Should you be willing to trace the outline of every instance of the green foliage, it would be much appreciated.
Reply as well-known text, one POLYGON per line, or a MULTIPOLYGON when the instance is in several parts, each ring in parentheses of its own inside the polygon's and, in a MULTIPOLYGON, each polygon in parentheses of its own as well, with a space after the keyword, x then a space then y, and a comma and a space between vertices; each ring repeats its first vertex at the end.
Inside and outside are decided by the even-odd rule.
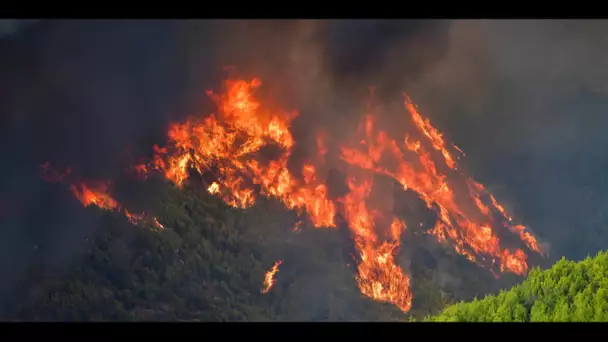
POLYGON ((588 258, 580 262, 567 261, 563 258, 550 269, 543 271, 536 269, 532 270, 526 280, 520 285, 514 287, 508 291, 503 291, 496 295, 488 296, 481 300, 476 299, 469 303, 461 302, 447 308, 439 315, 425 318, 429 321, 452 322, 589 322, 593 321, 602 322, 608 321, 608 253, 604 252, 599 254, 594 258, 588 258))

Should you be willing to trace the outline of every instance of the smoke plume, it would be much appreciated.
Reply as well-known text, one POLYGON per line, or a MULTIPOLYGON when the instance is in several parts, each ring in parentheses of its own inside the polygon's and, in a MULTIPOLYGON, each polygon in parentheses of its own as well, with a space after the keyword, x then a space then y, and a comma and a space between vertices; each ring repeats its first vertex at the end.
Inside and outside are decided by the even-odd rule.
MULTIPOLYGON (((454 21, 418 20, 252 21, 248 20, 186 21, 57 20, 40 22, 0 40, 0 152, 4 156, 0 182, 1 259, 0 268, 0 299, 9 298, 14 286, 33 262, 64 266, 77 257, 81 239, 97 229, 97 218, 85 212, 57 184, 46 184, 40 177, 38 166, 47 161, 60 167, 70 166, 84 178, 114 178, 136 159, 146 157, 154 143, 163 143, 167 124, 190 114, 207 113, 213 108, 204 90, 216 87, 229 72, 270 80, 260 96, 281 100, 276 108, 292 108, 302 113, 294 122, 294 137, 299 144, 294 157, 310 155, 314 130, 325 130, 329 137, 342 138, 355 128, 372 88, 376 102, 386 107, 402 106, 402 92, 406 91, 445 133, 468 153, 467 167, 500 197, 508 199, 515 214, 553 245, 553 255, 583 256, 607 245, 608 237, 601 233, 607 199, 603 194, 606 139, 604 135, 608 64, 604 21, 454 21)), ((390 130, 400 130, 402 111, 390 110, 381 123, 390 130)))

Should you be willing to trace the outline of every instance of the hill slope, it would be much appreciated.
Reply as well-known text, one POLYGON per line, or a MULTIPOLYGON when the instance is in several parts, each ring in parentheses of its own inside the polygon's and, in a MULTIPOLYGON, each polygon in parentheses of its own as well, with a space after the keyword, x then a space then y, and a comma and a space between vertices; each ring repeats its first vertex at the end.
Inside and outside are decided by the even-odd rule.
POLYGON ((20 285, 21 293, 16 296, 8 320, 76 321, 126 321, 149 320, 160 321, 193 320, 209 321, 318 320, 384 320, 402 318, 403 314, 391 305, 380 305, 362 296, 347 264, 352 261, 348 253, 341 253, 348 241, 331 230, 306 229, 293 233, 294 214, 281 209, 277 203, 262 202, 251 210, 239 210, 228 207, 218 198, 208 195, 201 185, 179 189, 165 183, 146 182, 139 191, 154 199, 148 207, 166 228, 160 231, 149 225, 134 226, 122 216, 92 208, 82 209, 99 216, 103 229, 83 242, 87 246, 84 255, 77 256, 71 265, 62 271, 33 267, 20 285), (265 273, 276 260, 284 260, 277 275, 277 284, 266 294, 261 293, 265 273))
POLYGON ((497 295, 488 296, 481 300, 476 300, 467 303, 462 302, 449 307, 439 315, 427 318, 428 321, 446 322, 563 322, 572 321, 579 322, 600 321, 604 322, 608 321, 608 252, 603 252, 592 258, 588 258, 580 262, 567 261, 563 258, 550 269, 543 271, 537 269, 533 270, 522 284, 501 292, 497 295))
POLYGON ((354 277, 351 238, 334 229, 315 229, 304 224, 294 233, 295 214, 284 210, 280 204, 272 201, 261 201, 249 210, 233 209, 214 196, 209 195, 200 184, 191 184, 180 189, 161 181, 148 180, 132 190, 139 198, 122 200, 135 210, 144 209, 155 215, 166 229, 160 230, 148 225, 133 226, 122 216, 92 208, 85 209, 93 216, 98 215, 103 228, 84 242, 87 251, 75 258, 67 268, 59 271, 41 266, 32 268, 21 282, 8 314, 2 318, 7 320, 78 321, 164 321, 187 320, 210 321, 261 321, 266 320, 319 321, 362 320, 369 321, 406 320, 409 315, 420 317, 438 312, 450 302, 472 298, 491 291, 489 284, 494 280, 490 273, 458 258, 435 251, 425 252, 423 238, 414 236, 409 246, 403 248, 411 254, 410 271, 413 277, 414 304, 411 313, 405 314, 392 305, 375 302, 361 295, 354 277), (274 287, 266 294, 261 293, 264 274, 277 260, 282 260, 274 287))

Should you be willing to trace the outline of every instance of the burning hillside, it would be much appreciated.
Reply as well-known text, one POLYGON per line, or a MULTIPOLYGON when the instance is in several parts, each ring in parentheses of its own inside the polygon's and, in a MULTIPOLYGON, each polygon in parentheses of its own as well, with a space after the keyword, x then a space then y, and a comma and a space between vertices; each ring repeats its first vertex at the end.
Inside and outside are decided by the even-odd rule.
POLYGON ((71 170, 69 169, 62 173, 56 171, 50 168, 49 162, 41 166, 44 179, 50 182, 70 183, 69 188, 72 194, 81 202, 84 207, 94 206, 107 211, 121 212, 131 223, 136 225, 143 221, 147 221, 157 228, 162 229, 164 228, 155 217, 149 217, 144 213, 134 213, 125 208, 116 200, 112 197, 109 191, 109 182, 102 181, 92 182, 78 181, 70 180, 71 170))
MULTIPOLYGON (((529 267, 526 249, 534 253, 542 253, 536 240, 522 225, 514 223, 512 218, 485 187, 459 171, 457 161, 462 153, 456 146, 450 146, 428 120, 423 118, 409 98, 405 98, 404 115, 410 115, 412 131, 399 139, 378 127, 378 110, 369 109, 359 126, 359 130, 349 139, 337 142, 330 140, 328 132, 316 131, 316 153, 301 162, 298 171, 288 164, 297 143, 289 129, 298 112, 280 111, 254 97, 254 91, 262 85, 259 79, 247 80, 227 80, 221 93, 208 92, 218 108, 213 115, 195 116, 169 126, 167 145, 154 147, 154 159, 134 167, 142 176, 157 171, 180 188, 188 179, 193 170, 202 175, 213 174, 207 185, 207 192, 220 197, 228 205, 239 208, 250 208, 259 197, 277 199, 288 209, 308 218, 314 227, 331 229, 344 225, 349 228, 357 253, 357 282, 362 294, 378 301, 392 303, 405 312, 410 311, 412 300, 409 272, 397 264, 396 257, 404 232, 409 229, 405 221, 396 214, 390 204, 385 204, 375 197, 387 197, 386 193, 378 194, 379 178, 390 179, 402 189, 416 193, 429 209, 436 213, 436 223, 427 232, 448 248, 452 248, 472 262, 489 268, 493 272, 509 272, 521 275, 526 273, 529 267), (335 194, 332 190, 333 184, 328 179, 332 169, 337 169, 343 176, 345 191, 335 194), (521 240, 520 247, 506 246, 498 237, 509 231, 521 240), (329 152, 339 155, 338 162, 328 158, 329 152)), ((134 223, 147 215, 132 215, 110 196, 106 183, 70 182, 70 189, 85 206, 95 205, 103 209, 122 212, 134 223)), ((273 276, 281 262, 277 262, 269 272, 262 292, 268 292, 275 280, 273 276)))

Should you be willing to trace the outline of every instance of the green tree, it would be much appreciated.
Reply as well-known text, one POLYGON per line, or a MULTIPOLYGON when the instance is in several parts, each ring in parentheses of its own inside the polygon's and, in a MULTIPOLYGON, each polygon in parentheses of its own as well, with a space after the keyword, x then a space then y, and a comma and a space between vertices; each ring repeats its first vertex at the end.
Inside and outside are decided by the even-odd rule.
POLYGON ((608 253, 603 252, 592 258, 588 258, 580 262, 567 261, 563 258, 550 269, 543 271, 535 269, 530 272, 527 279, 520 285, 514 287, 507 291, 470 302, 461 302, 447 308, 438 315, 425 318, 429 321, 451 321, 470 322, 485 321, 508 322, 567 322, 608 321, 608 253))

